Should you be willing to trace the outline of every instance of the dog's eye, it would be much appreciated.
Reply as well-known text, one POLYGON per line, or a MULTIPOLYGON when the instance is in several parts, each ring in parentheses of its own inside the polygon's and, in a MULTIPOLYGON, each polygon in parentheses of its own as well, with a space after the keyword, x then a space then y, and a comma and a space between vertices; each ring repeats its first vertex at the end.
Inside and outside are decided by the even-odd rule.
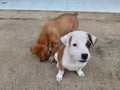
POLYGON ((88 48, 90 48, 91 44, 89 41, 87 41, 86 46, 88 48))
POLYGON ((72 45, 75 47, 78 45, 75 43, 72 45))

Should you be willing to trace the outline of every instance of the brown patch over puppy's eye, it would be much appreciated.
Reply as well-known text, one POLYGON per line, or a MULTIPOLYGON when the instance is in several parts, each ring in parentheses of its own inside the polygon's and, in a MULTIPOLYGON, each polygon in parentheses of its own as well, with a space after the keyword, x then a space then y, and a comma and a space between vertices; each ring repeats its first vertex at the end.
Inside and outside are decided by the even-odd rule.
POLYGON ((87 41, 86 46, 88 48, 90 48, 91 44, 89 41, 87 41))

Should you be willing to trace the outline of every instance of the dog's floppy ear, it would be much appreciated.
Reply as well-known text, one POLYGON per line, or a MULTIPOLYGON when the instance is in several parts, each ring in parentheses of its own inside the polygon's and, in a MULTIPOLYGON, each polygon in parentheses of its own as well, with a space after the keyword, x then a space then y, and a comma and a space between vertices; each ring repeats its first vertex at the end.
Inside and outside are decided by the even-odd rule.
POLYGON ((89 33, 88 34, 88 38, 92 45, 95 46, 95 44, 97 41, 97 37, 89 33))
POLYGON ((70 43, 72 38, 72 32, 69 33, 61 37, 61 41, 65 46, 69 46, 70 43))

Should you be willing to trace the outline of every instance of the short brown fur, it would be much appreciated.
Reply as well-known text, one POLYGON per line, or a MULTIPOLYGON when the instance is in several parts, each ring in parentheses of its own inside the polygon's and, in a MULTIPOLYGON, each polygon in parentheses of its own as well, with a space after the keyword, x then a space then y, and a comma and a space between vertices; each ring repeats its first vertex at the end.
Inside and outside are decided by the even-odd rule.
POLYGON ((59 64, 59 68, 62 72, 64 69, 64 68, 62 64, 62 60, 64 51, 65 46, 64 45, 59 49, 58 54, 58 60, 59 64))
POLYGON ((30 48, 32 52, 32 53, 38 56, 40 60, 44 61, 49 55, 49 44, 51 44, 52 51, 51 56, 54 56, 54 54, 56 51, 59 45, 60 37, 64 35, 69 32, 74 31, 72 30, 78 29, 79 21, 78 23, 77 13, 72 14, 66 13, 67 14, 63 14, 52 20, 47 23, 43 26, 42 31, 39 36, 35 44, 32 44, 34 45, 30 48))

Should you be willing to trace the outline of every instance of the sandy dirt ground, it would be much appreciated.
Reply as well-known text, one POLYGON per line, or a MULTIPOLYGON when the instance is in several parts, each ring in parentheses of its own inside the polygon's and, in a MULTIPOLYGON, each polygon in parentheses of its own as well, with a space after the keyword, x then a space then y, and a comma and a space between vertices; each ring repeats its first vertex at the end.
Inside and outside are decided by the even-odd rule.
POLYGON ((96 45, 91 51, 91 58, 89 62, 85 68, 82 70, 85 72, 86 76, 82 78, 78 77, 74 72, 71 72, 66 70, 65 73, 63 80, 61 82, 57 82, 55 78, 55 77, 57 73, 56 63, 52 63, 46 62, 41 63, 37 58, 33 56, 29 49, 30 47, 34 42, 38 36, 40 32, 43 25, 49 20, 65 12, 60 12, 38 11, 0 11, 0 90, 120 90, 120 35, 120 13, 85 13, 83 12, 79 13, 79 19, 80 23, 79 25, 79 29, 87 31, 92 33, 98 37, 98 41, 96 45))

